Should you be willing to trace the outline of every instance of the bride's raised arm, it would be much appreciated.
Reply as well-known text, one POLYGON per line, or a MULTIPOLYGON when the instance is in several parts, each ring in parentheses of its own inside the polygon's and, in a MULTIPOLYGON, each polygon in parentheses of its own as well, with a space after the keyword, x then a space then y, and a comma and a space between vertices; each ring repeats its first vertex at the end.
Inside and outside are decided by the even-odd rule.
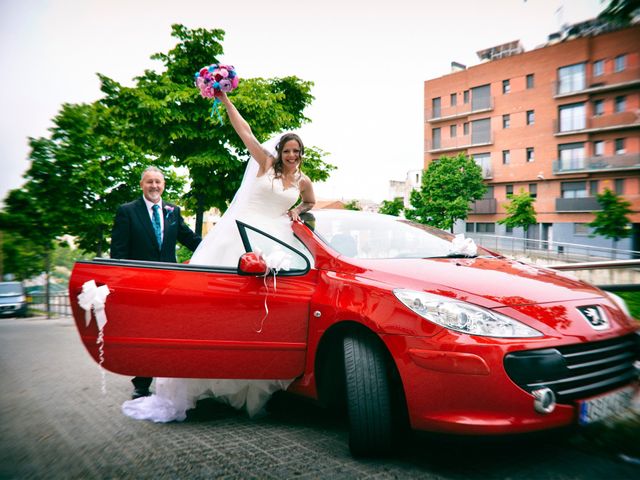
POLYGON ((260 167, 258 174, 259 177, 266 172, 273 164, 274 160, 272 156, 264 150, 253 134, 250 126, 247 122, 241 115, 234 105, 223 91, 219 97, 218 97, 225 106, 231 124, 251 155, 258 163, 260 167))

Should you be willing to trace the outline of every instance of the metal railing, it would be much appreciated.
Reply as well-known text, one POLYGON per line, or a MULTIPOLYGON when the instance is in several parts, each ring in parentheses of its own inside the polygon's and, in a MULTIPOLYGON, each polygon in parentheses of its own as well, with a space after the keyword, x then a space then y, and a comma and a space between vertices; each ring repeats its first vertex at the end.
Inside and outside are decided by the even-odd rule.
POLYGON ((640 251, 628 250, 562 242, 533 239, 518 237, 471 233, 465 235, 473 239, 477 244, 490 250, 513 256, 520 255, 531 257, 575 263, 580 262, 625 259, 640 259, 640 251))
POLYGON ((28 304, 29 310, 32 314, 35 312, 41 312, 49 317, 68 316, 72 314, 68 293, 51 294, 49 298, 49 309, 47 312, 47 306, 46 297, 43 295, 39 295, 28 298, 28 304))
POLYGON ((557 175, 560 174, 582 172, 625 170, 640 169, 640 153, 629 154, 585 157, 583 158, 561 159, 553 160, 553 173, 557 175))

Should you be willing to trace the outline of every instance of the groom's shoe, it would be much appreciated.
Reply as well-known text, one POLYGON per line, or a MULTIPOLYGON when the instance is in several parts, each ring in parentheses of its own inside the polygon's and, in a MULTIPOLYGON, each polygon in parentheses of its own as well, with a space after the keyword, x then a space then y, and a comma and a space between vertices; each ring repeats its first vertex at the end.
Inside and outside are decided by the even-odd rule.
POLYGON ((150 396, 151 394, 149 390, 150 389, 136 388, 135 388, 132 394, 132 400, 142 397, 150 396))

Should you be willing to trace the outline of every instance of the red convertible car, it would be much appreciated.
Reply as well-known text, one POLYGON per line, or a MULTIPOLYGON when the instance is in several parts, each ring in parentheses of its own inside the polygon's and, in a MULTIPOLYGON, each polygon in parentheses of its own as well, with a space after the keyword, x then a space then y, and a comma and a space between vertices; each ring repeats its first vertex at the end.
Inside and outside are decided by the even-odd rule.
POLYGON ((77 327, 86 348, 97 362, 100 358, 96 321, 85 322, 85 312, 76 301, 84 283, 92 280, 110 289, 104 312, 108 320, 103 332, 103 367, 118 374, 161 377, 276 379, 297 379, 287 390, 348 411, 351 451, 357 455, 380 453, 391 447, 396 428, 407 422, 413 429, 463 434, 500 434, 529 432, 595 422, 628 407, 638 388, 639 328, 619 297, 557 272, 513 261, 483 249, 461 249, 453 235, 395 217, 351 211, 320 210, 293 224, 297 245, 288 245, 246 224, 237 222, 246 250, 236 268, 107 259, 77 262, 69 285, 77 327), (272 276, 261 253, 276 247, 287 257, 287 268, 272 276))

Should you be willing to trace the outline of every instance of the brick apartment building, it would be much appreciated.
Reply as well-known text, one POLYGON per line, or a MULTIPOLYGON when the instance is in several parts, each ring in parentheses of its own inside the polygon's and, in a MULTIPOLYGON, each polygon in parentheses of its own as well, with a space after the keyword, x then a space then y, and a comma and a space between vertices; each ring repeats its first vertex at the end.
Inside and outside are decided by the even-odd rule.
POLYGON ((525 190, 535 197, 538 224, 529 228, 527 238, 557 242, 610 247, 612 241, 601 237, 589 238, 591 231, 587 224, 595 218, 593 211, 600 209, 595 196, 608 188, 621 195, 632 204, 632 237, 619 241, 616 247, 626 250, 640 250, 640 25, 614 30, 608 26, 590 20, 550 36, 547 44, 525 53, 518 41, 477 52, 483 62, 468 68, 452 62, 453 73, 424 82, 425 122, 425 167, 443 155, 452 156, 462 152, 471 156, 481 165, 488 190, 485 198, 474 203, 467 221, 456 225, 456 232, 479 233, 524 237, 520 228, 510 231, 495 221, 504 218, 508 194, 525 190))

